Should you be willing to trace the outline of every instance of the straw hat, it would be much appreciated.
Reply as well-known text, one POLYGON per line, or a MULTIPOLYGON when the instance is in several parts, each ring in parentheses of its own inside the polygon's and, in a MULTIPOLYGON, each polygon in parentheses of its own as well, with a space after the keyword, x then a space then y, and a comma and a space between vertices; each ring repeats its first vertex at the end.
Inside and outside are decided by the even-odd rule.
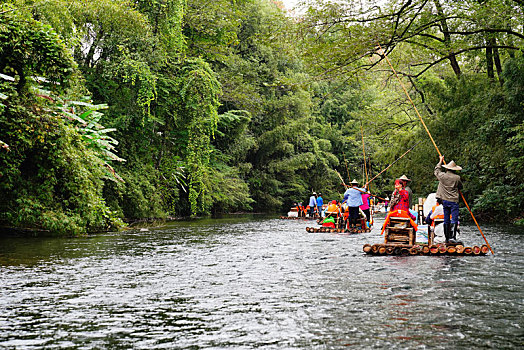
POLYGON ((350 182, 350 184, 357 185, 360 183, 355 179, 354 180, 350 182))
POLYGON ((458 166, 453 160, 451 161, 445 165, 442 166, 445 168, 451 170, 453 170, 457 171, 462 170, 462 167, 458 166))
POLYGON ((399 179, 399 180, 410 181, 411 181, 406 175, 402 175, 399 179))

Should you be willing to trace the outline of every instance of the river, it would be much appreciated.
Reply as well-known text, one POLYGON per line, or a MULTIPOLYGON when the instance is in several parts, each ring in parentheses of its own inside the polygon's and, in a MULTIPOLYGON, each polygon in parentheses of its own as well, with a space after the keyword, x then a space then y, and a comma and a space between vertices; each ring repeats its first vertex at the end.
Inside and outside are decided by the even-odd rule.
MULTIPOLYGON (((28 238, 3 236, 0 240, 0 349, 194 349, 209 348, 253 349, 369 349, 373 348, 424 349, 524 349, 524 276, 523 229, 507 226, 483 226, 483 230, 496 255, 451 257, 413 256, 396 257, 366 255, 362 251, 363 244, 381 242, 379 218, 372 233, 345 235, 330 233, 307 233, 304 228, 313 222, 284 220, 273 217, 248 215, 232 217, 168 223, 161 227, 115 233, 105 233, 83 238, 28 238)), ((460 238, 471 245, 484 241, 475 226, 464 226, 460 238)))

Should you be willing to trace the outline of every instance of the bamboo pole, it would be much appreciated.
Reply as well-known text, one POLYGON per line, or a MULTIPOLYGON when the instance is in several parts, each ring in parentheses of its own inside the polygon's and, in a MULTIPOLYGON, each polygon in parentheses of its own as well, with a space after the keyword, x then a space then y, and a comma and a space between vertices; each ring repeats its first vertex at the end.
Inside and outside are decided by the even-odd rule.
POLYGON ((432 136, 427 127, 410 96, 405 87, 402 83, 396 71, 393 67, 389 59, 380 45, 381 44, 378 44, 379 48, 384 52, 383 55, 400 84, 406 95, 408 99, 413 106, 415 111, 422 123, 432 142, 434 146, 439 154, 440 157, 442 155, 441 154, 432 136))
POLYGON ((339 177, 342 182, 342 183, 345 188, 349 187, 350 186, 346 185, 342 177, 339 172, 335 170, 336 173, 339 177))
POLYGON ((365 191, 358 189, 360 188, 352 187, 353 188, 358 191, 362 193, 367 193, 371 195, 369 196, 373 196, 371 197, 377 198, 381 200, 385 201, 387 200, 383 198, 378 196, 371 193, 369 193, 365 191))
MULTIPOLYGON (((379 49, 384 52, 383 55, 405 93, 408 99, 412 105, 414 109, 432 142, 440 157, 443 157, 433 138, 423 119, 415 105, 406 89, 402 83, 397 73, 393 67, 387 56, 382 48, 378 42, 379 49)), ((492 254, 495 255, 492 249, 482 231, 477 221, 465 199, 463 194, 459 189, 459 192, 478 229, 486 243, 492 254)))
MULTIPOLYGON (((371 187, 369 183, 369 180, 367 168, 367 161, 366 157, 365 148, 364 138, 362 122, 362 118, 360 116, 360 123, 362 139, 363 156, 364 162, 365 179, 367 186, 366 190, 371 191, 371 187)), ((374 224, 373 215, 373 206, 369 207, 370 213, 370 225, 374 224)))
POLYGON ((351 182, 351 179, 348 167, 347 162, 345 155, 346 154, 343 154, 345 163, 346 171, 347 171, 348 181, 351 182))
POLYGON ((372 178, 372 179, 368 181, 371 182, 374 180, 384 172, 387 170, 394 164, 402 158, 408 153, 412 150, 419 144, 424 140, 421 140, 409 149, 403 154, 393 162, 380 172, 372 178))
MULTIPOLYGON (((368 193, 368 192, 361 190, 358 188, 352 186, 346 185, 343 179, 338 171, 335 170, 335 171, 341 180, 343 185, 346 187, 351 187, 358 191, 362 193, 368 193)), ((369 193, 372 197, 374 197, 385 201, 385 199, 376 195, 369 193)))
POLYGON ((364 139, 363 128, 362 124, 362 120, 360 117, 360 125, 362 140, 362 145, 363 153, 364 165, 365 177, 366 183, 369 183, 368 178, 367 166, 366 161, 366 157, 364 139))

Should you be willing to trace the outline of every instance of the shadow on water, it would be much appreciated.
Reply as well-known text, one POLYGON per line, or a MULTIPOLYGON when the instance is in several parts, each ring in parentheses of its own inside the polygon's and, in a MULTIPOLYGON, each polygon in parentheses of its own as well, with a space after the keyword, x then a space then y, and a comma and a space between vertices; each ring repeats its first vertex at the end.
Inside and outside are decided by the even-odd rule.
MULTIPOLYGON (((314 222, 281 220, 271 217, 246 215, 211 219, 171 222, 161 226, 73 239, 0 237, 0 348, 138 348, 308 348, 432 348, 441 349, 502 348, 522 348, 524 303, 522 296, 524 268, 522 250, 523 229, 504 226, 482 227, 496 254, 480 257, 471 256, 453 257, 409 256, 405 257, 369 256, 362 252, 362 244, 380 242, 380 218, 371 233, 352 235, 306 232, 304 228, 314 222)), ((482 239, 475 227, 466 226, 462 229, 461 239, 472 244, 483 244, 482 239)))

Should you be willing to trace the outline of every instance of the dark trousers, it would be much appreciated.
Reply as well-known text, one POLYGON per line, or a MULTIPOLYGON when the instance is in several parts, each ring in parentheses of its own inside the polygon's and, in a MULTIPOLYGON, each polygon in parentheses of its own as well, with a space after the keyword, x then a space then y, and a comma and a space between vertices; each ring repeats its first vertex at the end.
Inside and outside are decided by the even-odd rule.
POLYGON ((451 223, 454 224, 458 224, 459 220, 459 204, 455 202, 443 200, 442 202, 444 214, 444 224, 449 224, 450 222, 450 214, 451 216, 451 223))
POLYGON ((364 210, 363 211, 366 216, 367 222, 370 222, 370 210, 369 208, 364 210))
POLYGON ((349 223, 353 225, 354 225, 358 224, 359 214, 359 207, 348 207, 349 215, 349 223))

